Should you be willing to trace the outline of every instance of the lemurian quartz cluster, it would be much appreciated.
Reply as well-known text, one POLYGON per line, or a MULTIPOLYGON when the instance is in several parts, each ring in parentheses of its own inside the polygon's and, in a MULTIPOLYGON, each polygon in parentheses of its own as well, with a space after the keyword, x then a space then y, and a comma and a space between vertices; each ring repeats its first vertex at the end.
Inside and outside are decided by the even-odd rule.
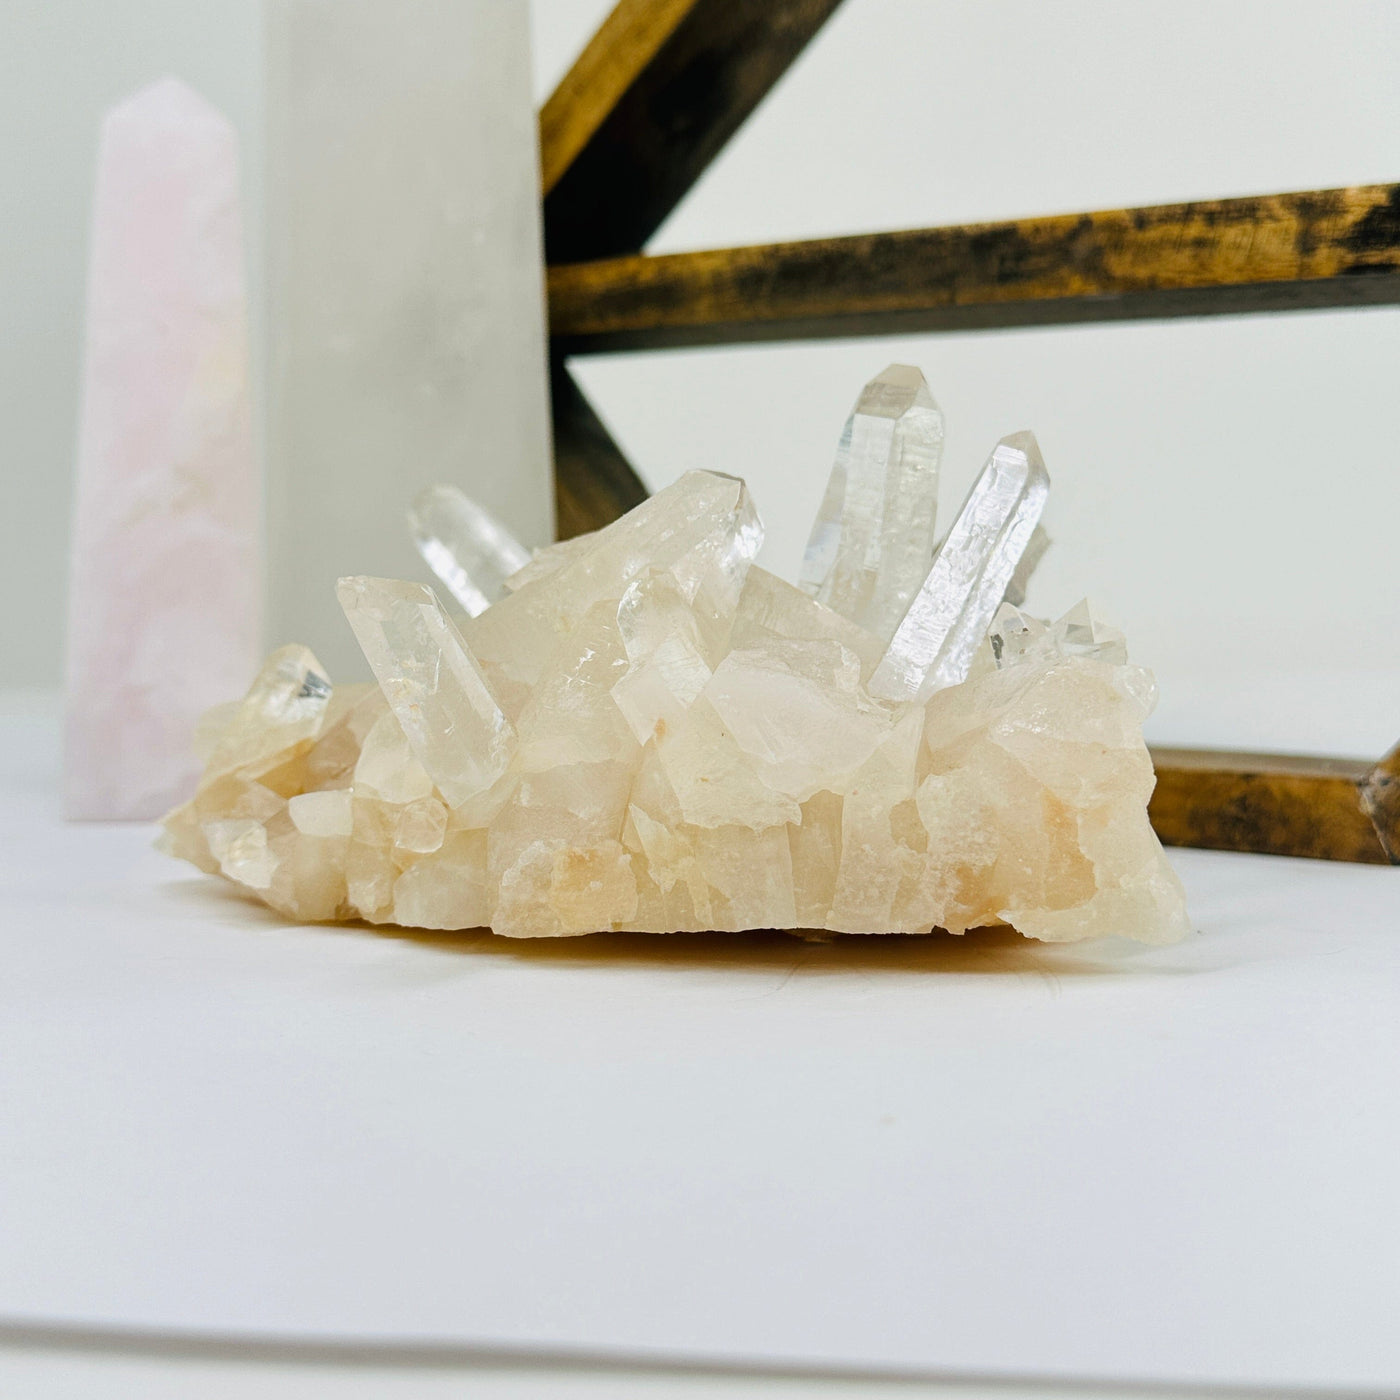
POLYGON ((1070 941, 1109 933, 1164 943, 1188 931, 1182 891, 1146 818, 1154 772, 1140 732, 1156 693, 1150 673, 1128 662, 1123 640, 1081 604, 1052 625, 1019 612, 1026 574, 1045 542, 1037 524, 1050 483, 1032 434, 1000 441, 941 542, 934 531, 944 421, 919 371, 894 365, 865 388, 848 422, 796 587, 754 565, 764 531, 742 480, 693 471, 606 528, 530 555, 457 491, 439 487, 417 501, 411 519, 422 551, 466 614, 456 622, 426 585, 364 577, 342 579, 339 598, 378 684, 333 687, 307 649, 287 646, 270 657, 245 700, 211 713, 200 736, 207 767, 196 797, 166 818, 165 847, 301 921, 347 919, 527 937, 634 931, 784 929, 858 933, 953 931, 1002 923, 1040 940, 1070 941))

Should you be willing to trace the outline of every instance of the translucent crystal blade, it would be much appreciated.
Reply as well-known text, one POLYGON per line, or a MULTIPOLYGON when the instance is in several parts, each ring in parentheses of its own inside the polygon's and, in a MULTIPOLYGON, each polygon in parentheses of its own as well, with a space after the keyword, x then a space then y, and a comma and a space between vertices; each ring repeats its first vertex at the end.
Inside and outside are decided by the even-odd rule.
POLYGON ((505 593, 505 581, 532 562, 530 552, 520 544, 503 524, 456 486, 440 483, 422 491, 407 512, 412 536, 425 561, 469 616, 476 617, 505 593))
POLYGON ((799 585, 822 603, 876 634, 883 642, 889 638, 927 574, 933 551, 940 460, 944 436, 944 419, 920 371, 910 366, 892 365, 866 385, 845 425, 826 491, 801 566, 799 585))
POLYGON ((714 623, 733 617, 747 573, 763 542, 763 527, 744 481, 726 474, 693 470, 593 537, 594 546, 557 575, 560 586, 580 587, 588 598, 620 596, 623 587, 645 569, 668 571, 700 619, 714 623))
POLYGON ((567 634, 594 605, 607 601, 615 608, 631 581, 646 571, 669 575, 709 649, 725 642, 750 567, 763 541, 763 528, 745 484, 736 478, 706 471, 691 471, 614 523, 586 537, 587 546, 552 551, 558 566, 542 573, 532 569, 531 579, 474 621, 467 630, 477 654, 513 679, 533 684, 561 635, 567 634))
POLYGON ((871 694, 895 701, 923 700, 936 691, 965 681, 973 656, 986 634, 1041 515, 1050 483, 1033 433, 1023 432, 1004 438, 992 452, 871 680, 871 694))
POLYGON ((235 707, 213 743, 204 780, 237 770, 258 770, 318 734, 333 689, 315 655, 305 646, 287 645, 269 655, 243 700, 235 707))
POLYGON ((672 729, 710 680, 712 671, 704 656, 705 647, 691 610, 670 573, 648 571, 632 581, 618 603, 617 624, 628 659, 628 672, 612 687, 612 697, 640 743, 648 742, 660 724, 672 729))
POLYGON ((337 595, 358 641, 417 758, 448 802, 455 808, 489 787, 505 771, 515 744, 515 732, 492 693, 475 659, 430 588, 414 583, 353 576, 339 581, 337 595))

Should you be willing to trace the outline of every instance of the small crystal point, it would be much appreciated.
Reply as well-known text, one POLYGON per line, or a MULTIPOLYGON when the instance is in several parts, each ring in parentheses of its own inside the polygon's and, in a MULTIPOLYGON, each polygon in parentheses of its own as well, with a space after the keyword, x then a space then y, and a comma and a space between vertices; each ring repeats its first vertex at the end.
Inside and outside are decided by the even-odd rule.
POLYGON ((988 460, 870 681, 871 694, 893 701, 925 700, 937 690, 965 681, 975 653, 983 641, 1039 519, 1050 483, 1034 434, 1022 431, 1001 440, 988 460))
POLYGON ((413 538, 425 561, 469 616, 476 617, 505 593, 506 580, 531 563, 531 554, 500 521, 453 484, 438 484, 424 489, 406 512, 413 538))
POLYGON ((1124 634, 1103 620, 1088 599, 1084 599, 1055 623, 1051 631, 1058 649, 1063 655, 1076 655, 1117 665, 1126 665, 1128 658, 1124 634))
POLYGON ((1024 613, 1011 602, 1006 602, 998 611, 989 631, 989 639, 997 666, 1003 669, 1016 664, 1031 654, 1048 632, 1046 624, 1024 613))
POLYGON ((534 685, 552 648, 594 605, 607 600, 615 611, 630 582, 646 571, 669 574, 710 649, 725 642, 750 567, 763 541, 763 528, 744 482, 729 475, 692 470, 618 520, 586 537, 586 545, 545 551, 532 565, 530 578, 467 628, 476 654, 512 678, 534 685), (548 562, 557 566, 541 570, 534 566, 548 562))
POLYGON ((350 577, 339 580, 337 594, 358 641, 414 753, 448 803, 456 807, 490 787, 505 771, 515 744, 515 731, 495 698, 474 656, 429 587, 417 584, 366 577, 350 577))
POLYGON ((293 644, 278 649, 267 658, 243 700, 232 711, 213 741, 204 779, 240 770, 252 773, 298 743, 311 740, 318 732, 333 688, 317 658, 307 647, 293 644))
POLYGON ((920 370, 895 363, 866 385, 844 427, 828 485, 803 558, 799 585, 820 602, 875 634, 882 642, 888 639, 926 576, 933 553, 940 462, 945 422, 920 370))

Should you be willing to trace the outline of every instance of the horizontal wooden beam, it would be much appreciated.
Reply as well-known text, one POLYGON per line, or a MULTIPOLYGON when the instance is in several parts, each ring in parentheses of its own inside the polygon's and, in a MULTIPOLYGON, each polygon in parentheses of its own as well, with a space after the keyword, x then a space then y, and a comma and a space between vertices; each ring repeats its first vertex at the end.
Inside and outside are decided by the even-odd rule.
POLYGON ((1164 844, 1379 864, 1400 864, 1400 750, 1399 746, 1379 763, 1338 759, 1156 748, 1152 752, 1158 782, 1148 807, 1153 826, 1164 844))
POLYGON ((549 262, 572 262, 639 251, 835 9, 836 0, 622 0, 540 114, 545 246, 549 262))
POLYGON ((631 256, 548 268, 550 329, 557 351, 575 353, 784 339, 846 336, 1400 302, 1400 184, 1203 202, 649 257, 631 256))

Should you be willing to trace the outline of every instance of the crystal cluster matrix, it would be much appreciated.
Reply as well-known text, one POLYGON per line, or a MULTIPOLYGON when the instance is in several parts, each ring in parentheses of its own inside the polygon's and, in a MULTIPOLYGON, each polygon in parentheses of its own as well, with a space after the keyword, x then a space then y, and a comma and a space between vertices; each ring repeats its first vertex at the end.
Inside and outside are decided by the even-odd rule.
POLYGON ((1050 483, 1033 435, 1020 432, 999 443, 941 541, 934 535, 944 420, 917 370, 895 365, 865 388, 847 425, 796 587, 755 565, 763 528, 742 480, 693 471, 607 528, 528 556, 476 506, 447 487, 425 494, 410 515, 419 545, 463 611, 454 617, 427 585, 368 577, 341 579, 338 597, 377 684, 334 687, 308 649, 288 646, 270 657, 246 698, 210 714, 201 735, 207 770, 196 798, 166 818, 165 847, 299 920, 361 919, 434 929, 486 928, 513 937, 768 928, 871 934, 1009 924, 1035 939, 1065 942, 1109 933, 1166 943, 1188 931, 1182 891, 1146 818, 1154 772, 1140 732, 1156 693, 1150 673, 1129 663, 1122 638, 1081 603, 1052 625, 1018 611, 1026 565, 1044 544, 1037 525, 1050 483))

